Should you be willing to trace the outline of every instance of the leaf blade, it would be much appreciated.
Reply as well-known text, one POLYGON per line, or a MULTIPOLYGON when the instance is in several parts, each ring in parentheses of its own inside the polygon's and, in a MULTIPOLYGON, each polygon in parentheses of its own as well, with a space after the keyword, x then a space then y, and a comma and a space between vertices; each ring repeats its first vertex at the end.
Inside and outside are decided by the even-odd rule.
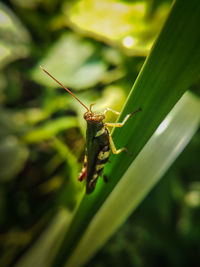
POLYGON ((138 156, 125 173, 122 178, 101 207, 93 219, 70 258, 65 266, 82 266, 106 241, 128 217, 149 192, 150 190, 158 181, 186 146, 199 126, 200 120, 200 100, 195 98, 192 94, 186 93, 168 115, 155 132, 138 156), (163 129, 163 122, 166 122, 163 129), (190 108, 190 112, 185 111, 190 108))

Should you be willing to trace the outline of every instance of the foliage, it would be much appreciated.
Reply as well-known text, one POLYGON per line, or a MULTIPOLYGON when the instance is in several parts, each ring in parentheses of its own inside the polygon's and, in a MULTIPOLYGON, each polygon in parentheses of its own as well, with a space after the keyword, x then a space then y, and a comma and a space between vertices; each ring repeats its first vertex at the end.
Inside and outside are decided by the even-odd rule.
MULTIPOLYGON (((0 3, 0 158, 0 228, 1 266, 51 266, 53 261, 57 267, 59 262, 65 263, 67 246, 76 247, 87 229, 91 218, 98 214, 98 210, 113 190, 123 175, 162 121, 189 86, 196 95, 200 93, 198 80, 200 56, 199 45, 199 35, 193 27, 198 18, 199 8, 197 1, 191 4, 186 1, 177 1, 176 6, 158 40, 147 62, 143 64, 168 15, 171 1, 89 1, 73 1, 11 0, 0 3), (80 184, 77 180, 84 154, 85 124, 83 118, 83 109, 77 102, 39 69, 41 64, 60 81, 68 86, 87 105, 95 103, 94 110, 101 110, 108 107, 121 111, 130 90, 143 65, 143 69, 138 78, 122 112, 122 117, 142 105, 143 111, 134 118, 131 124, 112 133, 118 147, 128 144, 129 148, 134 154, 133 158, 126 158, 124 154, 118 157, 111 157, 111 164, 105 168, 109 177, 113 177, 106 186, 100 180, 95 192, 89 199, 84 196, 84 184, 80 184), (196 2, 198 7, 194 8, 196 2)), ((88 266, 106 265, 113 266, 121 266, 125 263, 130 266, 152 266, 159 265, 174 266, 195 265, 198 259, 193 256, 199 248, 198 242, 200 235, 197 223, 199 219, 199 171, 198 156, 200 145, 198 132, 188 147, 158 185, 124 226, 88 264, 88 266)), ((191 122, 199 116, 197 104, 199 98, 186 107, 191 111, 191 122)), ((191 127, 191 136, 182 148, 188 143, 198 124, 196 120, 194 127, 188 123, 191 127)), ((117 119, 109 114, 108 121, 117 119)))

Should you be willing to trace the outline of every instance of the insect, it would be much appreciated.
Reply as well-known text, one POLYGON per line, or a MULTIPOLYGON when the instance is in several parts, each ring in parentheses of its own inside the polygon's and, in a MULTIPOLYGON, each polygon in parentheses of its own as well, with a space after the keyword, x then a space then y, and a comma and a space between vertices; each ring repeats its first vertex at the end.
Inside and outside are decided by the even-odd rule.
POLYGON ((112 112, 119 116, 120 113, 110 108, 106 108, 103 113, 97 113, 92 111, 92 106, 95 104, 91 104, 89 108, 85 105, 68 89, 52 76, 51 74, 41 67, 40 67, 43 71, 68 92, 87 110, 84 114, 84 118, 87 122, 86 141, 86 153, 84 159, 84 164, 81 172, 78 178, 79 181, 82 181, 86 179, 86 193, 89 194, 93 192, 95 188, 98 178, 103 174, 104 166, 108 162, 110 154, 110 148, 114 154, 118 154, 125 150, 129 155, 128 149, 124 147, 119 149, 116 149, 115 145, 109 131, 107 127, 122 127, 132 115, 141 110, 140 108, 134 112, 127 114, 123 121, 120 123, 104 123, 103 121, 107 112, 112 112))

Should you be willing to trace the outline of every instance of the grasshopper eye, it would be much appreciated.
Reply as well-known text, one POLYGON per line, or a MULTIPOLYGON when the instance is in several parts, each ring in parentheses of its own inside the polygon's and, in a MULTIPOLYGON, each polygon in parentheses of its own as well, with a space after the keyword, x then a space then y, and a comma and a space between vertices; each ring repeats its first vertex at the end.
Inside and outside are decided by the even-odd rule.
POLYGON ((87 112, 83 114, 85 115, 83 116, 85 120, 89 119, 91 116, 92 115, 91 112, 87 112))

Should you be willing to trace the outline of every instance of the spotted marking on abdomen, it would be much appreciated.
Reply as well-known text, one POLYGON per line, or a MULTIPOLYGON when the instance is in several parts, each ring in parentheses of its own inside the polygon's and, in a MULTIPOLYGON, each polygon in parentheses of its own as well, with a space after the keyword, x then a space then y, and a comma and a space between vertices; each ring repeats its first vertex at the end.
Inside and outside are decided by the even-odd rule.
POLYGON ((103 171, 105 165, 108 160, 110 153, 110 149, 109 145, 107 145, 102 148, 102 149, 99 153, 97 157, 97 159, 95 169, 93 176, 91 180, 91 183, 93 183, 98 177, 102 175, 103 171))
POLYGON ((108 145, 104 147, 99 153, 97 159, 101 161, 106 159, 109 158, 110 154, 110 149, 108 145))
POLYGON ((96 164, 96 168, 95 169, 97 172, 102 169, 104 168, 105 164, 96 164))

